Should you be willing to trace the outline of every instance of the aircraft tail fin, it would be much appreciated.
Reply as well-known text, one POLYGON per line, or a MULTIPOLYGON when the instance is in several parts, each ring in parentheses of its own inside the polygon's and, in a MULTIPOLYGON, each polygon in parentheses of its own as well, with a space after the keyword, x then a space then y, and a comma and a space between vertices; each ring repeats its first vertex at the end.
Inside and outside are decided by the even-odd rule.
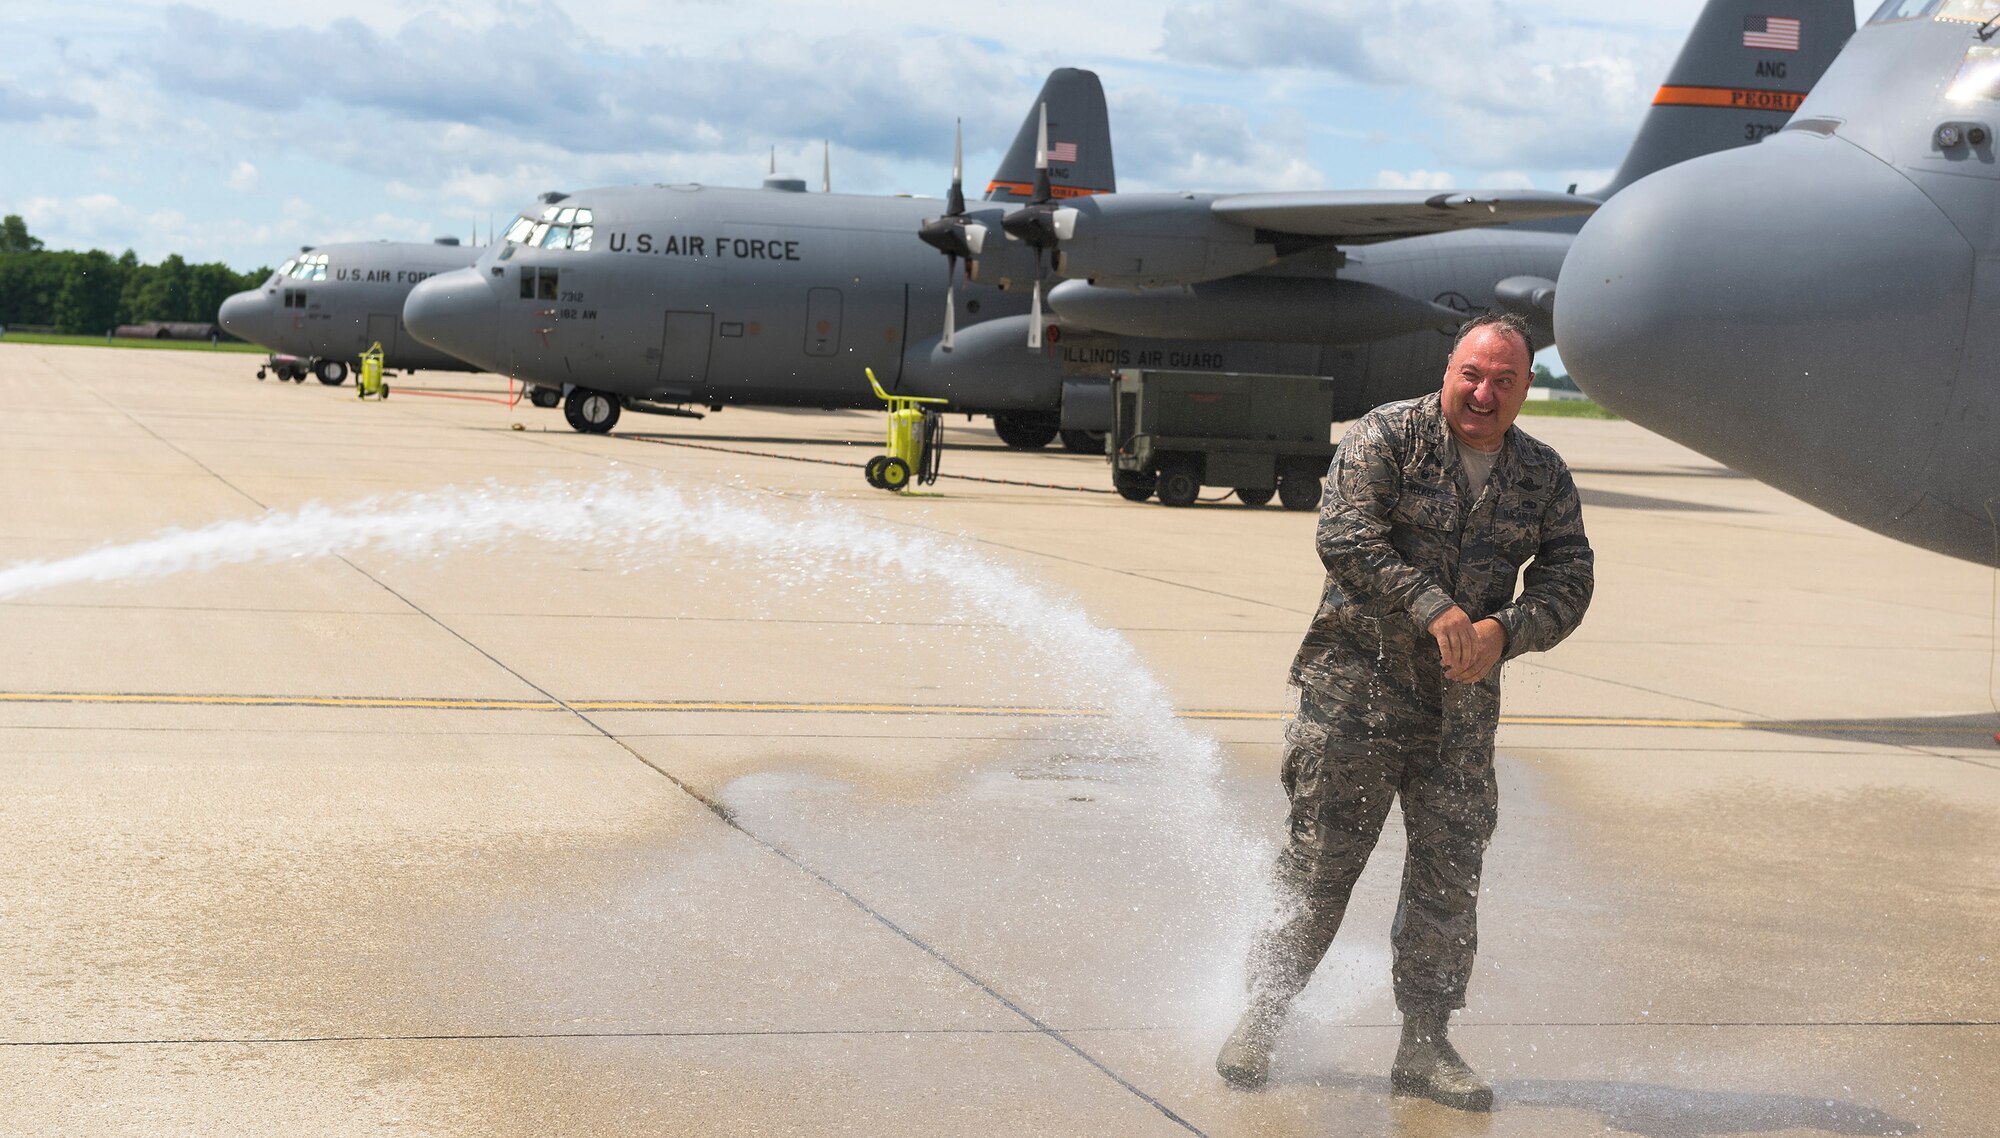
POLYGON ((1116 191, 1108 111, 1102 86, 1095 72, 1063 67, 1051 72, 987 189, 987 200, 1026 201, 1034 196, 1040 108, 1047 104, 1050 153, 1049 174, 1052 197, 1061 198, 1116 191))
POLYGON ((1655 171, 1704 154, 1754 142, 1782 127, 1856 29, 1853 0, 1709 0, 1646 116, 1633 143, 1611 184, 1591 195, 1601 200, 1655 171))

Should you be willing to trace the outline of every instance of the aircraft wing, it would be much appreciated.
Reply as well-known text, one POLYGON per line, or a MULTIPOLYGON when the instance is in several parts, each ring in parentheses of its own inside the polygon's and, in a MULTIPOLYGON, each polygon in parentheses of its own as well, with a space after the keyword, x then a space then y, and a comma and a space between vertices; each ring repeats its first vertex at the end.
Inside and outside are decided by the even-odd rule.
POLYGON ((1352 245, 1475 227, 1588 215, 1602 203, 1578 195, 1529 190, 1459 191, 1450 192, 1361 190, 1256 193, 1225 196, 1210 203, 1213 213, 1230 222, 1276 233, 1332 238, 1352 245))

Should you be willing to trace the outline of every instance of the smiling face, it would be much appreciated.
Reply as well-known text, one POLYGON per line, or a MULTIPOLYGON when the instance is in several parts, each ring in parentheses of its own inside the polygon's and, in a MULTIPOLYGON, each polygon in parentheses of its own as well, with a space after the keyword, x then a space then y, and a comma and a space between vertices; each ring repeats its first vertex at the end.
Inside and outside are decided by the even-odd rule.
POLYGON ((1498 449, 1526 399, 1533 376, 1531 362, 1522 338, 1501 326, 1482 326, 1472 331, 1455 349, 1447 366, 1441 394, 1444 416, 1453 434, 1465 445, 1484 452, 1498 449))

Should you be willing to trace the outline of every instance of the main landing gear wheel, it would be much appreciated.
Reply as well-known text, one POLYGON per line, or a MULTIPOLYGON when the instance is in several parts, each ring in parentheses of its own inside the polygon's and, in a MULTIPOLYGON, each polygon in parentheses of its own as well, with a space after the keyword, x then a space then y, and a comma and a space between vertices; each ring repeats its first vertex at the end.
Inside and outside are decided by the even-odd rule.
POLYGON ((1059 433, 1064 449, 1072 453, 1101 455, 1105 454, 1105 444, 1106 432, 1083 430, 1061 430, 1059 433))
POLYGON ((327 359, 318 361, 313 367, 313 373, 322 384, 329 386, 339 386, 347 380, 350 370, 348 364, 340 360, 327 359))
POLYGON ((1182 454, 1162 456, 1159 462, 1159 473, 1156 493, 1161 504, 1173 507, 1191 506, 1198 498, 1202 483, 1198 460, 1194 456, 1182 454))
POLYGON ((609 432, 619 420, 621 408, 615 397, 606 393, 579 387, 571 390, 565 402, 565 415, 571 426, 581 433, 601 434, 609 432))
POLYGON ((1153 496, 1157 482, 1157 476, 1150 472, 1114 470, 1113 475, 1114 486, 1121 497, 1133 502, 1145 502, 1153 496))
POLYGON ((1255 488, 1239 487, 1235 489, 1236 496, 1245 506, 1260 507, 1268 503, 1274 495, 1276 487, 1255 488))
POLYGON ((998 413, 992 416, 995 432, 1007 446, 1014 449, 1033 450, 1045 447, 1058 436, 1060 419, 1056 414, 1048 412, 1020 412, 1016 413, 998 413))
POLYGON ((563 396, 559 389, 547 387, 535 386, 530 389, 529 398, 533 405, 542 408, 554 408, 562 404, 563 396))
POLYGON ((1281 473, 1278 488, 1278 496, 1281 506, 1285 509, 1295 511, 1313 511, 1319 507, 1322 491, 1321 481, 1317 474, 1305 469, 1294 468, 1281 473))

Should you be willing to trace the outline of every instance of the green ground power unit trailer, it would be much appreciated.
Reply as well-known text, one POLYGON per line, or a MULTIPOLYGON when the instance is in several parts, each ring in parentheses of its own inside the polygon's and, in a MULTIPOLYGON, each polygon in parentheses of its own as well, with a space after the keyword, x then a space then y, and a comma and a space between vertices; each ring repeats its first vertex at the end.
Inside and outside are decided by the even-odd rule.
POLYGON ((1246 505, 1262 506, 1276 495, 1287 510, 1310 510, 1318 507, 1322 480, 1335 449, 1331 440, 1336 382, 1324 377, 1135 369, 1122 369, 1113 374, 1111 390, 1113 423, 1106 444, 1118 493, 1135 502, 1156 497, 1165 506, 1187 506, 1198 500, 1202 486, 1227 487, 1246 505))

